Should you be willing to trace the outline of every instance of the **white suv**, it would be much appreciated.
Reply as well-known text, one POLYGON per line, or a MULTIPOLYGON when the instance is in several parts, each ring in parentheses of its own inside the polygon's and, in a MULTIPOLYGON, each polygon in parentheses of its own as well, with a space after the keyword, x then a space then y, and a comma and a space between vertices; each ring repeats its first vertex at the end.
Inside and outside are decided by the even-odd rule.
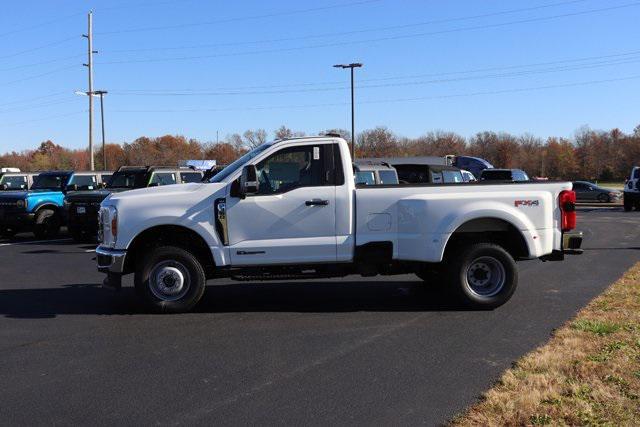
POLYGON ((629 178, 625 184, 624 193, 624 210, 629 211, 635 206, 636 210, 640 210, 640 166, 636 166, 632 168, 631 174, 629 178))

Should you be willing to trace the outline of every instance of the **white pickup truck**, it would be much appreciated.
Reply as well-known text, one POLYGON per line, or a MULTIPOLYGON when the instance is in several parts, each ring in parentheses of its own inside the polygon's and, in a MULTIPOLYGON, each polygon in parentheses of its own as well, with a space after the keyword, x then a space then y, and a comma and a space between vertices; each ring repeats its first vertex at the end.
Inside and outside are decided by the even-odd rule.
POLYGON ((566 253, 581 253, 582 233, 571 232, 576 226, 575 195, 570 182, 510 183, 472 183, 356 186, 347 142, 336 136, 285 139, 264 144, 252 150, 220 172, 208 183, 165 186, 112 194, 102 202, 99 216, 101 245, 96 249, 98 269, 108 274, 104 286, 120 289, 122 274, 133 273, 138 296, 154 311, 183 312, 192 308, 202 297, 207 279, 226 277, 242 280, 285 280, 360 274, 365 276, 415 273, 420 279, 444 285, 465 303, 476 308, 494 308, 506 302, 514 292, 519 278, 514 260, 528 259, 561 260, 566 253))

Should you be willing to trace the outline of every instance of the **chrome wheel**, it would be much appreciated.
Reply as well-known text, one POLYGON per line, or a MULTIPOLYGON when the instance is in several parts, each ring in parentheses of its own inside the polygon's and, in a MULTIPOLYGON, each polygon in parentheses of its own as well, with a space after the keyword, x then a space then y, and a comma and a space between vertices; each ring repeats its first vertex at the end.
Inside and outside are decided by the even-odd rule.
POLYGON ((506 272, 502 263, 495 258, 488 256, 483 256, 473 260, 468 267, 465 276, 465 284, 471 292, 481 297, 492 297, 499 293, 505 285, 506 277, 506 272))
POLYGON ((189 272, 185 266, 178 261, 167 260, 159 263, 154 266, 149 277, 149 287, 154 296, 163 301, 177 301, 184 297, 188 292, 190 285, 190 277, 189 272))

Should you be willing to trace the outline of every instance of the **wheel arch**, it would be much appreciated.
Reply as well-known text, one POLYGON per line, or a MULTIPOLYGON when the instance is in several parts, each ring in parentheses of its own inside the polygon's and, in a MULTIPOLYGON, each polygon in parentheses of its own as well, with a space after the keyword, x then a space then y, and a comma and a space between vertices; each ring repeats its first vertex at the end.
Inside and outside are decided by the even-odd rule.
POLYGON ((207 278, 212 277, 215 273, 215 263, 211 250, 203 236, 193 229, 181 225, 168 224, 164 225, 155 225, 140 232, 132 239, 127 248, 127 254, 125 258, 124 273, 130 273, 135 271, 136 265, 143 255, 146 250, 159 246, 174 246, 179 247, 193 254, 202 265, 207 278))
POLYGON ((47 208, 51 209, 57 213, 61 212, 62 208, 54 203, 48 202, 43 202, 45 203, 37 204, 32 210, 32 212, 35 213, 45 208, 47 208))
POLYGON ((521 230, 511 222, 502 218, 488 216, 470 219, 459 225, 444 243, 443 254, 443 260, 449 252, 460 245, 481 242, 494 243, 503 247, 515 259, 523 259, 530 258, 535 249, 531 247, 530 243, 521 230))

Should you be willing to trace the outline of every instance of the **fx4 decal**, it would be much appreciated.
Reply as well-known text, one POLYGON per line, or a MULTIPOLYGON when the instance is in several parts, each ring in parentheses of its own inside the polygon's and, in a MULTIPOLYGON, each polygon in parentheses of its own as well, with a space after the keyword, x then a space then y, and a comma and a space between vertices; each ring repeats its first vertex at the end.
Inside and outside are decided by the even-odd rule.
POLYGON ((539 200, 515 200, 514 203, 515 207, 526 206, 531 207, 535 206, 539 206, 539 200))

